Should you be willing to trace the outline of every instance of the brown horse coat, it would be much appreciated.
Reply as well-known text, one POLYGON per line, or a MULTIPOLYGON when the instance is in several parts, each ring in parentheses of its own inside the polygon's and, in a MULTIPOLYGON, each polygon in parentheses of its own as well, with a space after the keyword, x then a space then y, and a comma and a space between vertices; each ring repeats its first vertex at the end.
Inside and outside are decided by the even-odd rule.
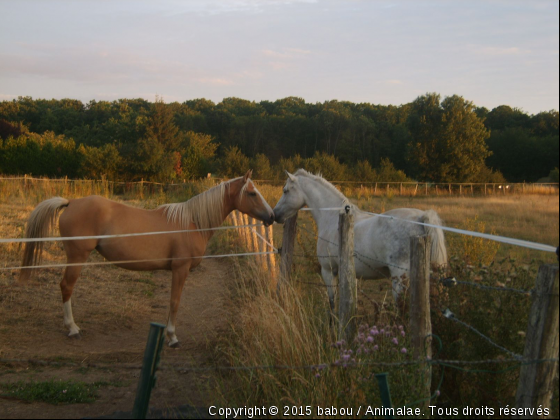
MULTIPOLYGON (((67 240, 63 242, 68 264, 78 264, 66 267, 60 286, 64 305, 64 323, 70 330, 70 337, 79 334, 79 330, 72 317, 71 296, 82 267, 79 263, 86 262, 91 252, 95 249, 108 260, 118 262, 118 266, 132 270, 154 270, 163 269, 172 271, 172 286, 167 331, 170 345, 176 345, 178 341, 175 332, 175 322, 183 286, 190 270, 200 264, 213 230, 205 230, 220 226, 231 211, 236 209, 268 224, 273 223, 274 217, 272 210, 250 180, 250 170, 245 176, 225 182, 183 203, 165 205, 153 210, 146 210, 133 207, 97 196, 69 200, 59 197, 54 197, 39 204, 29 218, 26 234, 28 238, 46 237, 53 226, 60 211, 64 210, 59 219, 61 237, 116 235, 122 234, 179 231, 171 233, 111 238, 92 238, 77 240, 67 240), (202 231, 183 232, 197 229, 202 231)), ((42 242, 27 242, 25 248, 22 266, 37 265, 41 260, 42 242)), ((32 269, 23 269, 20 275, 20 281, 26 280, 31 274, 32 269)))

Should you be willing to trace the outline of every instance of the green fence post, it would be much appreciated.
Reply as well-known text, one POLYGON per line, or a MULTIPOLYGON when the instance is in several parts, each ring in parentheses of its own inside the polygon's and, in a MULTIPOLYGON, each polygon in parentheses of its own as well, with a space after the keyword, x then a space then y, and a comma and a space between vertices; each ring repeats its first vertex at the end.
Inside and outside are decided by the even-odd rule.
MULTIPOLYGON (((380 390, 380 394, 382 402, 384 408, 392 408, 392 403, 387 376, 388 376, 388 373, 378 373, 380 374, 375 374, 378 384, 380 390)), ((385 416, 386 419, 393 419, 394 417, 390 414, 385 416)))
POLYGON ((159 363, 161 351, 163 347, 165 334, 164 335, 165 326, 157 323, 151 323, 147 344, 144 355, 143 363, 136 395, 132 416, 135 419, 145 419, 149 406, 150 395, 156 381, 156 371, 159 363))

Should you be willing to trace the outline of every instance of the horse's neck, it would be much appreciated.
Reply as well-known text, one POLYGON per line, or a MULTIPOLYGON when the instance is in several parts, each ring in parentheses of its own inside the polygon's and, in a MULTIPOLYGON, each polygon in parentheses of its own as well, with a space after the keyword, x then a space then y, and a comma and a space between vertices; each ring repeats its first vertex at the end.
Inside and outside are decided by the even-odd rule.
POLYGON ((337 224, 339 212, 334 210, 318 210, 321 209, 342 207, 343 201, 338 193, 328 186, 316 180, 308 178, 300 178, 300 184, 306 196, 306 205, 310 208, 319 230, 320 232, 325 226, 330 226, 334 223, 337 224))

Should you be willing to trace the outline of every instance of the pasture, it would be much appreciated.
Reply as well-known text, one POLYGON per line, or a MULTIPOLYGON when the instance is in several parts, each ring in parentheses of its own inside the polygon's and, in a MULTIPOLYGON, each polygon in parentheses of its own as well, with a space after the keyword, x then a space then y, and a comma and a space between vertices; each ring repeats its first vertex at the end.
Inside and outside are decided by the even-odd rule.
MULTIPOLYGON (((178 315, 183 343, 179 349, 164 348, 161 371, 149 405, 168 410, 183 404, 194 406, 328 405, 349 406, 380 403, 371 365, 360 369, 324 369, 320 365, 344 361, 350 350, 356 351, 355 343, 339 343, 329 329, 326 316, 328 302, 316 260, 314 226, 309 214, 300 214, 293 283, 276 296, 274 281, 250 259, 206 259, 188 278, 178 315), (214 371, 212 366, 272 366, 319 366, 310 369, 214 371), (201 371, 179 370, 195 366, 211 369, 201 371)), ((98 416, 132 409, 149 322, 165 322, 171 283, 168 272, 135 272, 108 266, 86 266, 73 294, 74 314, 83 331, 81 339, 68 339, 62 321, 62 308, 59 287, 61 268, 43 268, 27 286, 15 286, 16 270, 0 270, 0 418, 98 416), (51 380, 87 384, 95 395, 94 401, 55 405, 49 400, 24 404, 7 384, 41 384, 51 380)), ((558 194, 533 194, 484 197, 365 195, 359 189, 341 188, 361 209, 380 213, 400 206, 436 210, 446 225, 554 245, 558 245, 558 194)), ((554 263, 556 256, 446 233, 453 272, 457 279, 491 285, 504 284, 511 288, 531 289, 539 262, 554 263)), ((80 185, 33 184, 25 189, 2 185, 0 200, 0 238, 21 238, 27 216, 38 202, 53 195, 80 196, 94 192, 145 208, 184 200, 208 187, 208 182, 167 189, 115 191, 111 186, 84 183, 80 185)), ((432 302, 434 308, 450 307, 459 317, 514 352, 522 352, 530 298, 467 288, 444 289, 438 284, 432 302)), ((454 369, 434 371, 434 388, 442 377, 436 404, 454 407, 469 405, 511 405, 519 369, 510 364, 471 372, 454 369)), ((399 350, 406 347, 407 336, 399 327, 408 323, 392 304, 390 280, 359 282, 359 313, 362 324, 392 332, 370 360, 406 362, 408 355, 393 348, 391 342, 399 334, 399 350)), ((471 333, 433 312, 434 333, 440 335, 443 344, 439 355, 446 359, 478 360, 505 356, 471 333)), ((394 405, 414 402, 420 376, 412 367, 399 366, 388 369, 394 405)), ((241 251, 241 245, 231 231, 216 234, 210 243, 209 254, 241 251)), ((19 266, 22 256, 16 244, 0 244, 0 267, 19 266)), ((57 242, 45 247, 45 262, 64 263, 63 251, 57 242)), ((281 188, 263 185, 258 188, 273 207, 283 192, 281 188)), ((275 245, 281 244, 282 226, 274 225, 275 245)), ((102 257, 94 252, 89 261, 101 261, 102 257)))

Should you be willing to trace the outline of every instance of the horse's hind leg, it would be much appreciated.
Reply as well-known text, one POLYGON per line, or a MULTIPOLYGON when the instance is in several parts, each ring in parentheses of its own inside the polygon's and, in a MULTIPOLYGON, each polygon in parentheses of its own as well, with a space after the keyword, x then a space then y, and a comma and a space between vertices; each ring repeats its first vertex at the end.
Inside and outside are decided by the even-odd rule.
MULTIPOLYGON (((75 324, 72 312, 71 299, 72 293, 76 282, 82 270, 82 266, 67 266, 65 270, 63 278, 60 285, 62 296, 64 315, 64 324, 69 330, 69 337, 78 337, 81 329, 75 324)), ((87 261, 90 251, 82 253, 80 256, 73 256, 73 258, 68 257, 68 263, 78 263, 87 261)))
POLYGON ((326 287, 329 299, 329 304, 330 308, 329 315, 330 324, 333 325, 333 316, 335 308, 335 294, 336 288, 333 283, 334 283, 335 274, 333 272, 329 267, 325 268, 321 267, 321 274, 326 287))
POLYGON ((407 280, 408 276, 408 271, 400 268, 391 267, 390 271, 392 283, 392 292, 395 303, 399 303, 403 298, 404 293, 408 288, 408 284, 407 280))
POLYGON ((172 285, 170 303, 170 307, 166 330, 167 337, 169 341, 169 347, 178 347, 179 341, 175 333, 176 327, 176 320, 182 292, 185 282, 189 272, 189 265, 185 265, 173 268, 172 273, 172 285))

